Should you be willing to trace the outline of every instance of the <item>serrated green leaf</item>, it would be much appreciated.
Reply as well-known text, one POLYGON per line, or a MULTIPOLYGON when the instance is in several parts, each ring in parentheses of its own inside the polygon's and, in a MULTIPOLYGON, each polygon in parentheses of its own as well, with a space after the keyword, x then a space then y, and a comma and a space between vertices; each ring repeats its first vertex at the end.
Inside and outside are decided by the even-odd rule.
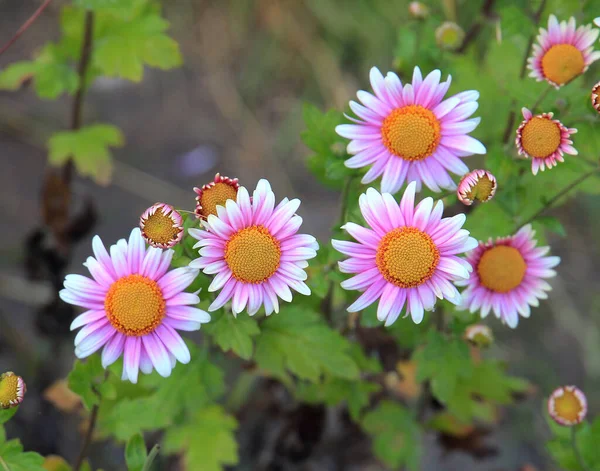
POLYGON ((445 404, 453 397, 457 385, 472 375, 473 369, 468 346, 461 339, 449 338, 432 329, 428 334, 425 346, 414 354, 413 358, 417 365, 417 381, 423 381, 429 379, 431 383, 432 391, 436 398, 445 404))
POLYGON ((51 137, 48 143, 49 151, 49 163, 58 167, 72 158, 76 168, 81 175, 92 177, 101 183, 108 183, 112 169, 111 155, 109 147, 122 146, 124 139, 120 130, 114 126, 103 124, 97 124, 88 126, 75 131, 64 131, 56 133, 51 137))
POLYGON ((549 216, 544 216, 536 218, 536 222, 542 225, 544 228, 561 236, 564 237, 566 236, 566 230, 562 224, 557 218, 549 216))
POLYGON ((69 389, 80 396, 85 407, 90 409, 95 405, 99 404, 99 398, 97 393, 94 389, 101 379, 104 373, 104 369, 102 368, 100 356, 96 354, 89 357, 84 361, 76 360, 73 368, 68 377, 68 385, 69 389))
POLYGON ((125 457, 128 471, 141 471, 145 463, 147 456, 146 444, 142 435, 138 433, 132 436, 127 442, 125 450, 125 457))
POLYGON ((45 471, 44 466, 43 468, 44 458, 40 455, 33 452, 23 452, 23 448, 18 440, 10 440, 0 444, 0 465, 11 471, 45 471))
POLYGON ((362 427, 373 436, 373 449, 376 456, 388 466, 395 469, 405 466, 409 469, 415 471, 420 469, 420 462, 422 451, 420 427, 414 420, 410 412, 401 405, 388 401, 382 401, 376 409, 366 414, 362 421, 362 427))
POLYGON ((258 324, 254 319, 244 314, 235 317, 231 314, 222 311, 213 315, 211 322, 204 327, 204 331, 212 336, 217 345, 225 352, 231 350, 242 358, 247 360, 252 357, 253 349, 253 342, 252 337, 258 335, 260 331, 258 324))
POLYGON ((33 79, 35 90, 39 97, 45 99, 54 99, 63 93, 74 93, 77 89, 79 82, 79 78, 62 48, 54 44, 50 43, 45 46, 34 60, 17 62, 5 68, 0 74, 0 89, 9 90, 17 90, 28 77, 33 79))
POLYGON ((338 333, 328 327, 317 313, 297 306, 291 306, 283 309, 279 314, 273 315, 266 319, 261 326, 262 332, 257 341, 255 359, 260 367, 281 378, 285 377, 287 369, 302 379, 307 379, 314 382, 324 373, 343 378, 354 379, 358 377, 358 368, 349 354, 350 345, 348 341, 338 333))
POLYGON ((209 404, 221 396, 225 389, 223 371, 209 361, 206 353, 200 351, 190 343, 187 343, 193 360, 187 365, 178 365, 167 379, 155 374, 140 376, 139 384, 130 391, 119 391, 117 400, 107 405, 103 400, 99 421, 100 428, 104 434, 109 434, 120 440, 126 440, 136 433, 168 427, 182 414, 187 414, 199 407, 209 404))
POLYGON ((105 22, 104 27, 99 30, 95 38, 95 46, 93 60, 94 66, 101 70, 103 75, 122 78, 137 82, 141 81, 145 65, 166 70, 182 65, 182 59, 177 42, 164 33, 170 24, 154 12, 144 12, 144 15, 125 21, 117 21, 105 22))
POLYGON ((184 452, 184 461, 187 471, 221 471, 226 466, 232 466, 238 463, 238 448, 234 434, 238 424, 235 419, 229 415, 218 405, 212 405, 205 408, 197 410, 189 420, 182 426, 172 427, 167 430, 164 441, 164 449, 168 453, 184 452))

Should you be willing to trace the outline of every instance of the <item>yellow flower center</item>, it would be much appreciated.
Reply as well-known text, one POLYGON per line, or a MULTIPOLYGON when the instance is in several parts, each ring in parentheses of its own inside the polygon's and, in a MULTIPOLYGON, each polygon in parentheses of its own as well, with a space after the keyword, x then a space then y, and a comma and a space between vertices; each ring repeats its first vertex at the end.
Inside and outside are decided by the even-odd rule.
POLYGON ((225 247, 225 260, 232 272, 234 278, 241 282, 259 284, 270 278, 279 268, 281 255, 280 244, 263 225, 255 225, 240 230, 232 235, 225 247))
POLYGON ((580 414, 584 411, 584 407, 582 403, 575 393, 567 388, 562 388, 563 393, 560 397, 555 397, 554 402, 554 411, 556 415, 568 422, 577 423, 580 419, 580 414))
POLYGON ((14 404, 19 402, 18 379, 19 377, 12 373, 6 373, 1 376, 0 383, 0 407, 5 408, 9 408, 14 404))
POLYGON ((467 193, 467 198, 472 201, 476 199, 482 202, 487 201, 490 197, 496 185, 494 181, 490 180, 487 175, 483 175, 483 176, 479 178, 477 182, 467 193))
POLYGON ((560 44, 551 47, 545 54, 542 59, 542 67, 545 78, 546 77, 557 85, 562 85, 567 83, 582 73, 585 67, 585 61, 582 52, 574 46, 570 44, 560 44))
POLYGON ((549 118, 541 117, 534 117, 526 123, 521 132, 521 140, 523 148, 530 156, 537 158, 545 158, 557 151, 561 143, 561 131, 559 125, 549 118))
POLYGON ((237 196, 237 189, 228 183, 219 182, 209 188, 203 190, 199 202, 202 208, 200 212, 202 216, 207 217, 211 214, 217 215, 216 207, 219 205, 224 206, 227 200, 231 199, 235 200, 237 196))
POLYGON ((162 208, 158 208, 153 214, 148 217, 144 224, 143 231, 148 240, 158 244, 167 244, 176 239, 178 234, 182 230, 178 227, 174 227, 175 222, 171 216, 164 214, 162 208))
POLYGON ((503 245, 497 245, 485 251, 480 260, 477 269, 481 283, 485 287, 493 291, 501 293, 506 293, 519 286, 523 279, 526 271, 527 266, 520 252, 515 248, 503 245))
POLYGON ((376 264, 383 277, 390 283, 403 288, 417 287, 431 278, 439 261, 439 251, 429 235, 416 228, 410 227, 403 227, 392 230, 383 237, 379 245, 376 255, 376 264))
POLYGON ((441 129, 440 124, 433 112, 419 105, 410 105, 393 110, 385 119, 382 126, 382 139, 384 144, 394 155, 408 161, 422 160, 431 155, 437 147, 441 138, 441 129))
POLYGON ((118 331, 128 336, 144 336, 155 330, 161 323, 165 315, 166 305, 161 289, 155 281, 138 274, 121 277, 111 285, 105 299, 105 309, 108 320, 118 331))

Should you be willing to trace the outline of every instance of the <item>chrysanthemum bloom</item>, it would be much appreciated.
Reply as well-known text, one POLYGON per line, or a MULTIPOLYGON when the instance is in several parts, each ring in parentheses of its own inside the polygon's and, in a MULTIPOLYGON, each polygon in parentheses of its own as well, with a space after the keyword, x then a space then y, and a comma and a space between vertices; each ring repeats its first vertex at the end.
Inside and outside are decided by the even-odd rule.
POLYGON ((200 218, 206 219, 211 214, 217 216, 217 206, 224 206, 227 200, 234 199, 235 201, 239 187, 238 178, 231 178, 223 176, 217 173, 214 180, 204 185, 200 188, 195 187, 194 190, 197 195, 196 200, 197 202, 195 210, 196 215, 200 218))
POLYGON ((414 1, 409 3, 409 12, 414 18, 419 19, 426 19, 429 14, 429 8, 422 3, 417 1, 414 1))
POLYGON ((596 109, 600 114, 600 82, 598 82, 592 89, 591 98, 592 104, 595 110, 596 109))
POLYGON ((478 169, 470 172, 463 177, 458 185, 457 194, 459 200, 466 205, 472 205, 475 200, 482 202, 486 202, 493 198, 497 188, 496 178, 489 172, 485 170, 478 169))
POLYGON ((140 225, 141 233, 144 239, 149 245, 159 248, 170 248, 180 242, 183 236, 183 220, 181 215, 170 205, 163 203, 156 203, 143 212, 140 218, 140 225))
POLYGON ((435 35, 438 46, 447 50, 456 50, 461 46, 464 40, 465 34, 464 30, 457 24, 453 22, 446 21, 436 29, 435 35))
POLYGON ((466 219, 464 214, 442 219, 443 203, 439 200, 435 206, 432 198, 426 198, 414 207, 416 183, 410 182, 399 205, 389 193, 380 194, 370 187, 359 199, 361 212, 370 228, 366 228, 350 222, 343 227, 357 242, 332 240, 333 247, 350 258, 339 263, 340 271, 356 275, 341 283, 342 288, 365 292, 348 308, 349 312, 361 311, 378 299, 377 318, 390 326, 399 316, 406 304, 405 316, 411 315, 414 322, 418 324, 423 320, 424 310, 432 310, 437 297, 458 304, 461 298, 452 281, 468 279, 472 265, 457 256, 477 246, 477 241, 469 236, 469 232, 461 228, 466 219))
POLYGON ((526 225, 513 236, 497 239, 494 243, 491 239, 486 243, 480 242, 478 247, 467 255, 467 259, 475 269, 468 281, 456 283, 468 287, 462 293, 463 301, 460 307, 474 312, 480 309, 482 318, 486 317, 492 308, 495 315, 513 329, 518 325, 519 314, 524 317, 530 317, 530 306, 539 306, 539 299, 547 299, 546 292, 552 289, 545 279, 557 275, 552 268, 559 264, 561 258, 554 256, 545 256, 549 251, 549 247, 536 247, 535 233, 530 225, 526 225))
POLYGON ((487 348, 493 343, 494 339, 493 333, 490 327, 482 324, 475 324, 468 327, 465 331, 465 339, 471 344, 480 348, 487 348))
POLYGON ((299 199, 285 199, 275 207, 275 196, 267 180, 261 179, 251 199, 246 188, 240 187, 235 201, 231 199, 217 209, 218 216, 210 214, 204 223, 206 230, 190 229, 188 233, 200 241, 194 247, 200 247, 200 257, 190 263, 190 267, 202 269, 207 274, 216 274, 208 290, 213 291, 222 290, 210 306, 209 312, 220 308, 231 299, 233 315, 237 315, 247 307, 248 315, 254 315, 263 304, 267 315, 279 311, 278 297, 289 303, 292 299, 290 288, 304 295, 310 295, 310 290, 304 282, 308 277, 304 270, 308 265, 307 260, 315 257, 318 244, 313 236, 297 233, 303 219, 295 214, 300 204, 299 199))
POLYGON ((562 21, 560 25, 555 15, 550 15, 548 23, 548 31, 540 27, 540 33, 537 37, 538 43, 533 45, 533 54, 528 60, 528 67, 531 71, 529 75, 539 81, 545 80, 555 87, 559 88, 585 72, 593 62, 600 58, 600 51, 593 52, 593 44, 598 37, 599 31, 590 25, 577 27, 573 16, 568 22, 562 21))
POLYGON ((21 377, 16 375, 12 372, 7 372, 0 375, 0 408, 5 409, 15 407, 22 402, 26 391, 26 386, 24 381, 21 377))
POLYGON ((548 411, 553 420, 559 424, 565 426, 572 426, 581 423, 584 419, 587 413, 587 399, 583 392, 575 386, 560 387, 553 391, 548 400, 548 411))
POLYGON ((553 119, 553 113, 543 113, 535 116, 526 108, 522 108, 524 120, 517 130, 516 144, 519 155, 524 155, 532 159, 532 171, 535 176, 539 170, 544 171, 546 167, 549 169, 556 166, 558 162, 564 162, 563 154, 577 155, 577 151, 572 145, 573 143, 569 136, 577 132, 576 128, 567 128, 558 120, 553 119))
POLYGON ((168 270, 173 254, 172 250, 163 250, 151 247, 146 250, 139 228, 134 228, 128 241, 121 239, 107 251, 99 237, 95 235, 92 245, 95 257, 88 257, 85 265, 92 275, 92 279, 76 274, 67 275, 60 296, 63 301, 89 309, 76 318, 71 325, 71 330, 83 327, 75 338, 75 353, 78 358, 85 358, 103 347, 102 364, 105 368, 124 355, 123 379, 136 383, 139 369, 148 375, 154 368, 163 377, 169 376, 177 361, 188 364, 191 353, 176 330, 190 331, 199 330, 200 324, 210 321, 210 314, 191 306, 199 304, 199 296, 184 291, 198 275, 198 270, 187 267, 168 270))
POLYGON ((377 68, 371 68, 370 79, 374 95, 362 90, 356 94, 364 106, 351 100, 350 107, 359 118, 355 123, 336 126, 336 133, 351 140, 346 150, 355 156, 345 161, 345 165, 350 168, 358 168, 373 164, 362 179, 362 183, 370 183, 383 174, 380 191, 394 194, 399 191, 405 181, 415 181, 419 191, 422 182, 433 191, 440 192, 440 188, 455 189, 455 185, 448 172, 463 176, 469 169, 460 158, 474 154, 484 154, 486 149, 480 142, 468 135, 480 123, 480 118, 466 119, 477 110, 479 93, 475 91, 462 92, 442 101, 450 85, 450 77, 440 84, 441 72, 437 69, 423 79, 419 68, 415 66, 412 83, 403 86, 396 74, 389 72, 385 78, 377 68))

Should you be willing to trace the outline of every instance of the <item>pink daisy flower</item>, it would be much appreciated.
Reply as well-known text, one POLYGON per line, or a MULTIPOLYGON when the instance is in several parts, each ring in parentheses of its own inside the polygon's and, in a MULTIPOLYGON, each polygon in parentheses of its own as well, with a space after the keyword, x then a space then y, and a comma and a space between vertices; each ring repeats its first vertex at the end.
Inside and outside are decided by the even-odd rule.
POLYGON ((539 306, 539 299, 547 299, 546 291, 550 291, 552 287, 544 280, 557 274, 552 268, 559 264, 561 258, 554 256, 545 256, 549 251, 550 247, 536 247, 535 233, 530 225, 526 225, 513 236, 497 239, 494 243, 491 239, 486 243, 480 242, 478 247, 467 255, 467 259, 475 269, 467 281, 456 283, 468 287, 462 292, 463 301, 459 308, 468 309, 473 313, 480 309, 482 319, 493 309, 495 315, 513 329, 518 325, 519 314, 524 317, 530 317, 530 306, 539 306))
POLYGON ((62 300, 89 310, 76 318, 71 325, 71 330, 83 327, 75 338, 75 353, 78 358, 85 358, 103 347, 102 364, 105 369, 122 355, 124 359, 123 378, 136 384, 139 369, 148 375, 154 368, 163 377, 169 376, 177 361, 187 364, 190 360, 190 352, 177 330, 189 331, 198 330, 201 324, 210 321, 209 314, 192 306, 199 303, 199 297, 195 294, 184 292, 197 276, 199 271, 187 267, 168 270, 174 251, 146 247, 139 228, 134 228, 128 240, 121 239, 107 251, 98 235, 93 238, 92 246, 95 257, 88 257, 85 265, 92 275, 92 279, 76 274, 67 275, 64 282, 64 289, 59 293, 62 300))
POLYGON ((194 186, 194 191, 196 194, 196 204, 195 213, 198 218, 206 219, 210 214, 217 215, 217 206, 222 205, 223 207, 228 199, 235 199, 240 185, 238 178, 230 178, 217 173, 212 181, 204 185, 200 188, 194 186))
POLYGON ((558 120, 553 119, 553 113, 543 113, 535 116, 526 108, 522 108, 524 120, 516 131, 517 136, 515 141, 519 155, 524 155, 532 159, 532 172, 535 176, 539 170, 544 171, 546 167, 549 169, 556 166, 558 162, 564 162, 563 154, 578 155, 577 150, 572 146, 573 142, 569 137, 578 131, 574 128, 567 128, 558 120))
POLYGON ((588 408, 586 395, 580 389, 575 386, 562 386, 553 391, 548 400, 548 410, 549 414, 554 421, 560 425, 567 426, 572 426, 581 423, 586 417, 588 408))
POLYGON ((151 246, 161 248, 171 248, 181 241, 183 234, 183 219, 180 213, 173 208, 173 206, 163 203, 156 203, 150 207, 140 216, 140 223, 141 233, 145 241, 151 246))
POLYGON ((594 108, 594 109, 600 113, 600 82, 597 82, 592 89, 591 97, 591 101, 594 108))
POLYGON ((354 156, 344 162, 348 168, 359 168, 372 165, 362 179, 363 184, 370 183, 382 175, 381 192, 397 193, 406 181, 415 181, 417 190, 424 184, 433 191, 438 192, 443 188, 451 190, 457 188, 448 172, 461 176, 469 170, 461 159, 472 154, 484 154, 487 149, 477 140, 467 135, 479 125, 480 118, 466 119, 477 110, 479 93, 475 91, 466 91, 443 100, 451 82, 451 77, 440 84, 441 72, 436 69, 423 79, 419 68, 415 67, 412 82, 403 86, 397 75, 390 71, 385 78, 375 66, 370 73, 370 79, 374 94, 359 90, 357 95, 362 105, 351 100, 350 107, 359 119, 348 118, 356 123, 336 126, 336 133, 351 140, 346 150, 354 156))
POLYGON ((531 71, 529 75, 539 81, 545 80, 554 87, 559 88, 585 72, 589 67, 589 65, 600 58, 600 51, 593 52, 593 44, 598 37, 599 31, 590 25, 576 27, 575 19, 571 17, 568 22, 564 21, 559 23, 555 15, 550 15, 547 30, 540 28, 540 33, 537 38, 538 43, 533 45, 532 55, 528 60, 528 67, 531 71))
POLYGON ((457 194, 459 200, 464 204, 468 206, 473 204, 475 200, 482 202, 486 202, 492 199, 497 189, 497 182, 495 177, 488 171, 479 169, 470 172, 463 177, 458 185, 457 194))
POLYGON ((342 226, 357 242, 332 240, 333 247, 350 258, 339 263, 340 272, 356 274, 341 284, 343 289, 363 291, 362 295, 348 308, 349 312, 361 311, 378 299, 377 318, 387 326, 396 321, 405 306, 405 316, 411 315, 413 321, 418 324, 423 320, 424 310, 432 310, 437 298, 446 299, 455 304, 460 303, 461 297, 452 281, 468 279, 472 269, 470 263, 457 256, 477 246, 477 241, 469 236, 469 232, 461 228, 466 219, 464 214, 442 219, 443 205, 441 200, 434 205, 434 199, 427 197, 414 207, 416 183, 410 182, 399 205, 389 193, 381 194, 370 187, 359 199, 360 210, 370 229, 350 222, 342 226))
POLYGON ((209 288, 210 292, 222 290, 209 308, 209 312, 216 310, 232 299, 232 311, 235 316, 246 308, 249 315, 254 315, 263 304, 267 315, 279 311, 278 297, 287 302, 293 300, 290 288, 304 295, 310 295, 310 290, 304 282, 308 277, 304 270, 308 265, 307 260, 315 257, 318 244, 313 236, 297 233, 303 219, 295 214, 301 202, 297 199, 289 200, 285 198, 275 208, 275 196, 267 180, 260 179, 251 199, 245 186, 238 189, 236 200, 230 199, 222 206, 217 206, 217 216, 210 214, 204 224, 206 230, 190 229, 189 234, 200 241, 194 247, 200 247, 200 257, 190 263, 190 267, 202 269, 206 274, 216 274, 209 288))

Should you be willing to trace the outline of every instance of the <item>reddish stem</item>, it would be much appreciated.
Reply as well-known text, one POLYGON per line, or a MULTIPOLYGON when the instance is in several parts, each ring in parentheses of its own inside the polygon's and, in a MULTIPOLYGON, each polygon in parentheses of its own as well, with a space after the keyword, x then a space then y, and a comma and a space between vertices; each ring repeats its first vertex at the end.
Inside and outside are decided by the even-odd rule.
POLYGON ((10 48, 17 40, 33 23, 41 14, 49 4, 50 4, 52 0, 45 0, 43 3, 34 13, 19 29, 11 39, 5 46, 0 49, 0 55, 10 48))

